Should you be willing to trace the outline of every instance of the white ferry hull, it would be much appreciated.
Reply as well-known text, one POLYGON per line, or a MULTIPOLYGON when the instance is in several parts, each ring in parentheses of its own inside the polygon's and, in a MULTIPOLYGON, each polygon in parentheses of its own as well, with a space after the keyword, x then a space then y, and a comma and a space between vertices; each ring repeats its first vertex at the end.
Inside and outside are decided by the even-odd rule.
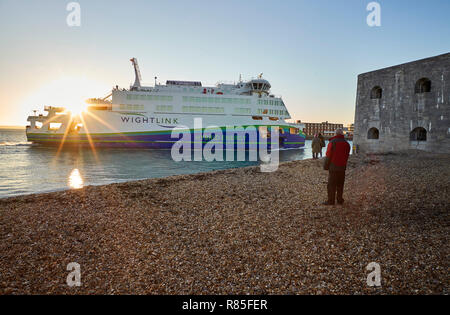
POLYGON ((27 128, 27 135, 28 141, 46 145, 74 145, 102 147, 124 147, 170 149, 173 144, 181 140, 181 133, 188 133, 192 146, 201 141, 203 145, 212 141, 225 147, 232 131, 236 136, 234 147, 243 146, 247 149, 256 147, 261 143, 271 143, 270 139, 263 138, 260 131, 260 127, 269 128, 279 127, 281 131, 279 139, 281 148, 300 148, 304 146, 305 136, 302 131, 291 133, 293 126, 284 122, 277 122, 256 124, 247 117, 233 117, 233 124, 224 124, 224 117, 216 116, 203 116, 199 122, 197 115, 179 115, 175 114, 155 115, 148 115, 144 113, 125 113, 109 111, 90 111, 81 115, 80 119, 83 123, 83 127, 75 133, 66 131, 71 125, 66 123, 67 127, 56 130, 41 131, 40 129, 27 128), (214 140, 205 135, 205 127, 207 132, 213 128, 220 128, 222 135, 214 140), (249 130, 256 132, 256 140, 248 135, 249 130), (247 132, 245 138, 240 136, 247 132))

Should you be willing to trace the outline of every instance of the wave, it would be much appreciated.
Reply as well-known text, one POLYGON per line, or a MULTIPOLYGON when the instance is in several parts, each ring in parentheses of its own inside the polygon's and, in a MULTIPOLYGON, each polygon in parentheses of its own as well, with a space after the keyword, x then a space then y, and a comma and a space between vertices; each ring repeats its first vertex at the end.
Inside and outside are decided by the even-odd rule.
POLYGON ((13 147, 20 146, 31 146, 34 144, 31 142, 25 142, 27 141, 17 142, 1 141, 0 143, 0 147, 3 146, 15 146, 13 147))

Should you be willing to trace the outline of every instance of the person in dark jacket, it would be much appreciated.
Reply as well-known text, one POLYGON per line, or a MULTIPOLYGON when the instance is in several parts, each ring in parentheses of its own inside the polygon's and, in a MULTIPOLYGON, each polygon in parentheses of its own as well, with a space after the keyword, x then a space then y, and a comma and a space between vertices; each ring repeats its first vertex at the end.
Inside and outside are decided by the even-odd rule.
POLYGON ((312 147, 313 159, 318 159, 318 155, 322 148, 321 146, 320 139, 319 139, 317 134, 316 134, 313 139, 312 142, 312 147))
POLYGON ((345 140, 342 129, 336 129, 336 136, 330 139, 327 149, 324 167, 324 169, 329 171, 328 188, 328 199, 323 205, 335 205, 335 196, 338 204, 344 204, 343 193, 346 167, 350 152, 350 144, 345 140))
POLYGON ((322 134, 320 133, 319 132, 318 137, 320 140, 321 147, 320 150, 320 157, 322 157, 322 148, 325 147, 325 140, 322 134))

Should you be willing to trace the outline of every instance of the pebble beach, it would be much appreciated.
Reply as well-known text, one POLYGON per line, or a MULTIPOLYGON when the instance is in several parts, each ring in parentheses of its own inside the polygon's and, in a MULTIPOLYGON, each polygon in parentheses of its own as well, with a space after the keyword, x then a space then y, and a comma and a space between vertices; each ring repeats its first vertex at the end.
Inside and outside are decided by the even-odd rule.
POLYGON ((450 243, 450 155, 407 151, 388 155, 354 155, 349 159, 343 206, 324 206, 328 173, 322 169, 322 160, 307 160, 282 163, 275 173, 261 173, 259 166, 99 186, 89 186, 81 189, 0 199, 0 294, 405 294, 448 294, 450 285, 449 267, 450 243), (81 287, 68 287, 66 266, 73 261, 81 266, 81 287), (381 270, 381 287, 368 287, 366 266, 372 262, 379 263, 381 270))

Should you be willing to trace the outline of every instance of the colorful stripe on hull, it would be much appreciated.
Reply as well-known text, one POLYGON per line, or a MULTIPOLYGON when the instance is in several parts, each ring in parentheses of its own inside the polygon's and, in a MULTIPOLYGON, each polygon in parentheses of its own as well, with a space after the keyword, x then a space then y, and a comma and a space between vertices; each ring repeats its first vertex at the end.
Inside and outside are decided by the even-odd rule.
MULTIPOLYGON (((69 145, 84 146, 107 147, 128 147, 143 148, 166 149, 171 149, 174 143, 180 141, 181 137, 173 138, 167 133, 147 132, 142 133, 101 134, 81 135, 68 135, 64 138, 63 134, 39 134, 37 133, 27 134, 28 141, 45 145, 59 146, 64 139, 64 147, 69 145)), ((280 147, 288 149, 295 148, 300 148, 304 146, 305 142, 305 136, 301 134, 296 135, 290 134, 285 134, 280 136, 280 147)), ((223 134, 223 138, 220 142, 209 139, 202 138, 201 134, 191 132, 190 137, 192 141, 186 141, 194 146, 201 142, 203 147, 207 143, 226 146, 227 142, 226 134, 223 134)), ((237 142, 238 136, 234 142, 229 142, 234 144, 234 148, 245 146, 245 150, 257 148, 260 143, 267 143, 270 148, 270 140, 261 140, 259 133, 256 141, 251 141, 247 135, 244 142, 237 142)))

